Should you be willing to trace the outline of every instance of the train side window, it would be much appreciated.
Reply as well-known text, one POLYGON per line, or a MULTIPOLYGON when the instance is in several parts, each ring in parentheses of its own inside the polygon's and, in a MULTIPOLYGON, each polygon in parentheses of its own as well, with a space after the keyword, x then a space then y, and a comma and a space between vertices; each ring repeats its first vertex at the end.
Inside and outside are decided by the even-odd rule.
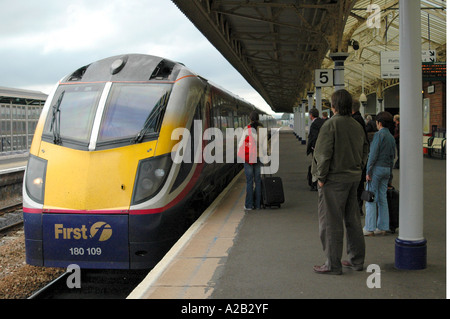
POLYGON ((233 118, 234 122, 234 128, 236 128, 240 127, 240 118, 237 112, 235 110, 233 118))
POLYGON ((204 102, 204 101, 205 100, 201 99, 198 104, 195 111, 194 118, 194 119, 198 120, 203 118, 202 115, 202 106, 204 102))
POLYGON ((220 130, 221 126, 221 120, 220 116, 219 107, 216 105, 215 105, 213 110, 214 122, 214 127, 219 128, 220 130))
POLYGON ((205 116, 206 122, 207 120, 206 126, 209 127, 213 126, 213 117, 212 113, 211 104, 208 102, 206 102, 205 112, 205 116))
POLYGON ((221 129, 225 134, 226 129, 228 126, 228 121, 227 114, 222 113, 221 116, 221 129))
MULTIPOLYGON (((191 132, 190 137, 191 135, 190 143, 191 141, 190 150, 190 161, 184 161, 184 159, 180 165, 179 172, 175 181, 171 188, 170 193, 177 189, 186 178, 189 174, 194 166, 194 158, 196 150, 195 148, 194 121, 193 121, 191 125, 190 132, 191 132)), ((197 106, 194 115, 193 120, 200 120, 202 119, 201 113, 202 111, 203 100, 201 100, 197 106)))

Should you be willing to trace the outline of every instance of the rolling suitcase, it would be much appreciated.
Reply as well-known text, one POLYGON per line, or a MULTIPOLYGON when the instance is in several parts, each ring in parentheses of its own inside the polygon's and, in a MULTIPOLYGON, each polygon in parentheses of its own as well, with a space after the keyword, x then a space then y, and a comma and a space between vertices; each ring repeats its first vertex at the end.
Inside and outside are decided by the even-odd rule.
POLYGON ((387 198, 389 213, 389 222, 390 232, 395 233, 397 228, 399 227, 399 191, 392 187, 393 188, 388 188, 387 193, 387 198))
POLYGON ((280 208, 282 203, 285 201, 284 196, 284 192, 281 177, 273 177, 263 176, 261 180, 262 192, 262 207, 269 207, 276 206, 280 208))

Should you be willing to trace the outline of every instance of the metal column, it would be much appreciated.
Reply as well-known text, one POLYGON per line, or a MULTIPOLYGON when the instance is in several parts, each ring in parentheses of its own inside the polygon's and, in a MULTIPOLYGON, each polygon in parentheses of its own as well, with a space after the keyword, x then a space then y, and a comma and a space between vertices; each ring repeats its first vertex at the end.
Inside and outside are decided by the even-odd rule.
MULTIPOLYGON (((310 91, 307 92, 308 100, 308 115, 310 111, 310 110, 314 108, 314 92, 310 91)), ((311 124, 311 120, 309 116, 308 117, 308 126, 309 128, 311 124)))
POLYGON ((320 87, 316 87, 316 108, 318 109, 319 113, 319 117, 322 117, 322 88, 320 87))
POLYGON ((330 58, 334 61, 335 65, 334 72, 334 81, 335 91, 346 88, 345 87, 344 66, 345 61, 349 55, 349 53, 343 52, 340 52, 336 53, 332 53, 330 54, 330 58))
POLYGON ((303 99, 302 102, 300 109, 300 130, 301 144, 306 144, 306 138, 305 125, 306 127, 305 120, 305 112, 306 104, 307 100, 303 99))
POLYGON ((293 108, 294 116, 294 134, 300 141, 300 135, 299 122, 300 124, 299 117, 299 107, 295 107, 293 108))
POLYGON ((426 241, 423 235, 423 165, 422 142, 422 110, 421 29, 421 17, 420 0, 400 0, 400 111, 403 124, 400 128, 400 151, 401 155, 400 176, 400 216, 399 235, 395 242, 395 267, 399 269, 426 269, 426 241))
POLYGON ((377 101, 378 101, 376 109, 377 111, 376 115, 377 114, 384 111, 383 100, 385 99, 381 98, 378 98, 377 101))

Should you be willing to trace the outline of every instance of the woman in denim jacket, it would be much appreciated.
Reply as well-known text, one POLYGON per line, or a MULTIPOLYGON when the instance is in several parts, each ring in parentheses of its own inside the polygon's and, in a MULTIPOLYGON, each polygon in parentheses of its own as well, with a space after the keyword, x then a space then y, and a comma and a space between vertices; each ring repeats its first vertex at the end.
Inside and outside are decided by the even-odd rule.
POLYGON ((366 179, 368 183, 368 189, 376 194, 374 202, 366 202, 366 211, 365 226, 363 230, 365 236, 372 236, 376 234, 384 235, 389 228, 389 213, 387 199, 387 193, 388 183, 394 162, 396 145, 395 140, 388 128, 390 124, 393 120, 393 116, 388 112, 381 112, 376 117, 376 123, 378 130, 374 137, 370 147, 369 158, 367 164, 367 172, 366 179), (377 217, 377 204, 378 206, 378 220, 377 217))

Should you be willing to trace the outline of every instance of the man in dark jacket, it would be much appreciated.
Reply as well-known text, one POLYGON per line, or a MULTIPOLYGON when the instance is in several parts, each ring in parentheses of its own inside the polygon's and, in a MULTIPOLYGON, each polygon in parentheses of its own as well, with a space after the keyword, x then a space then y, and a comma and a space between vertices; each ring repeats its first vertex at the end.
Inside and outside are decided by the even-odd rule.
POLYGON ((360 123, 364 130, 364 132, 367 139, 367 137, 366 124, 359 110, 360 108, 360 102, 357 100, 353 100, 352 109, 352 117, 359 123, 360 123))
MULTIPOLYGON (((352 111, 352 117, 359 123, 360 123, 364 131, 367 141, 369 141, 368 136, 366 129, 366 125, 364 120, 359 110, 360 108, 360 102, 357 100, 353 100, 352 111)), ((357 198, 361 217, 364 214, 362 209, 363 205, 363 200, 361 199, 361 195, 364 190, 365 186, 366 176, 366 168, 364 167, 362 171, 361 180, 357 190, 357 198)))
MULTIPOLYGON (((319 133, 321 127, 325 121, 325 120, 319 117, 319 112, 315 107, 309 111, 309 115, 311 122, 308 135, 307 151, 307 155, 313 154, 315 146, 319 133)), ((312 181, 311 166, 309 166, 308 171, 308 182, 311 188, 309 189, 312 191, 317 191, 317 181, 314 182, 312 181)))
POLYGON ((319 234, 326 257, 325 263, 321 266, 313 266, 314 272, 321 274, 342 274, 342 266, 349 267, 355 270, 362 270, 365 257, 365 244, 356 196, 357 188, 360 182, 362 170, 366 164, 369 150, 369 144, 360 125, 351 117, 352 107, 352 96, 345 90, 339 90, 333 93, 331 106, 334 116, 325 122, 321 128, 314 152, 312 167, 313 179, 318 181, 319 200, 318 204, 319 226, 319 234), (348 260, 341 261, 343 247, 344 224, 347 236, 348 260))
POLYGON ((315 147, 316 141, 318 137, 320 129, 323 124, 325 120, 321 118, 319 118, 319 114, 318 109, 314 108, 309 111, 309 115, 311 122, 308 135, 307 151, 307 155, 313 153, 315 147))

